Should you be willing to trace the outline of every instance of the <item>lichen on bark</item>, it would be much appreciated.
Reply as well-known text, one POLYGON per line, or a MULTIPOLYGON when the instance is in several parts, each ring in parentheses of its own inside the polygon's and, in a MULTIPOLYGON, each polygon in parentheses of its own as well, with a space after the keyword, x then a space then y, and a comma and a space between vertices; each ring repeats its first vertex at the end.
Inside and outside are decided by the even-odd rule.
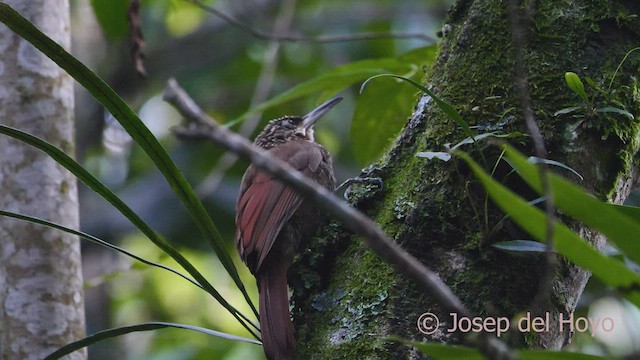
MULTIPOLYGON (((0 217, 0 357, 4 360, 42 359, 58 348, 84 336, 84 310, 79 239, 75 236, 24 221, 0 217)), ((0 61, 0 123, 17 128, 42 138, 74 155, 73 82, 68 75, 26 41, 3 25, 0 29, 0 49, 3 55, 0 61)), ((78 228, 79 220, 76 181, 72 175, 43 152, 5 136, 0 136, 0 187, 3 191, 0 203, 2 209, 46 219, 71 228, 78 228)), ((69 16, 68 0, 50 0, 24 1, 15 0, 7 2, 64 47, 70 47, 69 16)), ((69 355, 68 359, 85 359, 87 354, 82 350, 69 355)))

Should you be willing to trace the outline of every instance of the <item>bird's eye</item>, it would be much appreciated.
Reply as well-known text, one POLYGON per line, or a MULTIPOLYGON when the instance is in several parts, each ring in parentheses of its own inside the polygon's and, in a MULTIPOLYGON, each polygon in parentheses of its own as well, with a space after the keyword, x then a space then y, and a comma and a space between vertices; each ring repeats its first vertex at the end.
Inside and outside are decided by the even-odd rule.
POLYGON ((288 118, 290 119, 286 119, 283 123, 284 126, 288 128, 296 128, 299 124, 300 120, 299 122, 298 119, 294 118, 288 118))

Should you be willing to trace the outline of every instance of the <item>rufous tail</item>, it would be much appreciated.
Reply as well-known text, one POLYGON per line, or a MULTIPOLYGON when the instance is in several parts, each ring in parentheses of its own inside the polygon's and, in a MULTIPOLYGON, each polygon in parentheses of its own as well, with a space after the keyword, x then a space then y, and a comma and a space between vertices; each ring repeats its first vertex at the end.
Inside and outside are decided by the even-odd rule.
POLYGON ((296 358, 296 350, 295 329, 290 318, 287 279, 287 265, 283 262, 267 268, 265 273, 259 274, 258 278, 259 284, 259 308, 261 333, 264 350, 269 360, 291 360, 296 358))

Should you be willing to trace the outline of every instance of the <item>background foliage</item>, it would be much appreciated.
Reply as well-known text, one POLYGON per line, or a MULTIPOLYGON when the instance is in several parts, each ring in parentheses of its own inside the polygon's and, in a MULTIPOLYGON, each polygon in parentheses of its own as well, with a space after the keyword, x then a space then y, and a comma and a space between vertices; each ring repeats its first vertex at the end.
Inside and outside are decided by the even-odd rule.
MULTIPOLYGON (((72 1, 74 54, 109 83, 129 104, 162 143, 200 195, 232 251, 233 209, 239 179, 248 164, 239 162, 226 171, 213 191, 208 180, 224 152, 209 143, 184 143, 174 139, 167 129, 179 122, 179 116, 159 99, 166 80, 174 76, 197 102, 221 123, 241 118, 252 106, 261 72, 274 46, 270 41, 256 38, 244 30, 234 27, 187 0, 142 1, 141 8, 148 78, 142 79, 135 72, 131 57, 126 0, 72 1)), ((298 42, 280 44, 271 86, 265 99, 272 99, 256 129, 269 119, 287 114, 303 114, 324 99, 338 93, 347 100, 325 118, 317 128, 317 138, 335 155, 338 181, 358 174, 360 169, 381 154, 405 122, 415 101, 416 90, 392 80, 371 84, 362 96, 357 95, 360 84, 369 76, 386 72, 401 74, 419 81, 423 75, 422 67, 435 57, 437 48, 422 39, 387 39, 330 43, 298 42)), ((112 189, 151 226, 179 249, 212 282, 225 298, 246 314, 250 313, 241 296, 156 169, 109 115, 82 89, 78 89, 78 159, 95 175, 112 189)), ((203 292, 178 278, 130 261, 101 248, 85 245, 89 333, 107 328, 154 320, 181 322, 245 336, 246 331, 203 292)), ((423 33, 434 38, 451 1, 376 1, 288 1, 203 1, 208 5, 234 16, 258 31, 271 32, 284 7, 296 5, 288 33, 307 36, 346 35, 367 32, 402 32, 423 33)), ((174 329, 165 329, 152 332, 131 334, 92 346, 89 351, 92 359, 113 358, 150 359, 259 358, 264 355, 259 347, 174 329)), ((151 245, 118 213, 93 192, 82 189, 82 229, 151 260, 175 266, 161 251, 151 245)), ((254 280, 238 260, 237 267, 255 299, 254 280)))

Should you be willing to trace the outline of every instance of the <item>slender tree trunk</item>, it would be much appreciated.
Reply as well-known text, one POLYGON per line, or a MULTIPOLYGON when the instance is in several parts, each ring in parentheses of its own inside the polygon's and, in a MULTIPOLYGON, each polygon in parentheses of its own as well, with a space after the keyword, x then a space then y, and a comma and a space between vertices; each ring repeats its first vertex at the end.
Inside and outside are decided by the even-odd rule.
MULTIPOLYGON (((0 360, 41 359, 57 348, 82 337, 84 333, 84 317, 80 249, 77 237, 26 222, 0 217, 0 360)), ((74 154, 73 93, 72 79, 56 65, 24 40, 14 34, 5 25, 0 25, 0 123, 18 128, 45 139, 69 154, 74 154)), ((1 135, 0 140, 0 208, 43 218, 74 228, 78 227, 78 205, 76 181, 74 177, 42 152, 1 135)), ((7 2, 55 40, 67 48, 70 44, 69 0, 14 0, 7 2)), ((85 359, 85 352, 75 352, 69 359, 85 359)))
MULTIPOLYGON (((590 274, 560 258, 551 281, 541 284, 551 292, 539 304, 531 301, 539 292, 545 266, 542 255, 519 256, 490 247, 496 242, 530 238, 515 225, 502 220, 503 216, 486 198, 482 188, 464 164, 454 160, 447 162, 416 157, 418 151, 445 151, 445 144, 456 144, 467 136, 454 122, 445 116, 428 96, 423 95, 394 147, 364 175, 383 176, 384 191, 357 193, 357 205, 371 215, 400 244, 438 274, 476 315, 513 317, 529 310, 535 315, 549 314, 553 325, 573 312, 590 274)), ((614 72, 628 51, 640 43, 640 2, 623 0, 570 2, 541 0, 535 2, 532 24, 517 24, 529 30, 521 58, 531 90, 531 104, 551 159, 565 163, 584 176, 583 181, 564 173, 601 199, 621 203, 638 180, 638 164, 634 157, 638 150, 640 134, 638 123, 624 116, 599 114, 586 107, 576 113, 554 115, 559 109, 583 105, 582 100, 565 86, 564 73, 570 71, 592 78, 618 104, 637 116, 640 112, 640 85, 637 74, 640 61, 638 51, 630 55, 614 79, 614 72)), ((444 313, 434 300, 366 249, 359 239, 354 238, 334 224, 325 228, 310 254, 302 258, 292 276, 295 292, 295 318, 304 359, 355 359, 372 358, 406 359, 420 357, 410 348, 388 342, 381 337, 392 334, 417 341, 460 342, 459 334, 446 331, 453 327, 451 314, 444 313), (430 312, 438 316, 441 325, 434 332, 420 331, 416 325, 421 314, 430 312)), ((527 133, 515 81, 512 35, 507 1, 491 0, 459 0, 447 19, 439 58, 425 81, 441 97, 450 102, 470 125, 510 120, 503 131, 527 133)), ((543 333, 504 333, 501 339, 514 346, 560 349, 572 335, 553 326, 543 333)), ((494 177, 529 199, 539 196, 523 185, 500 158, 496 148, 481 144, 488 172, 497 162, 494 177)), ((576 224, 573 229, 600 248, 603 238, 576 224)), ((528 155, 535 155, 530 137, 509 141, 528 155)), ((589 88, 595 107, 607 106, 605 99, 589 88)), ((463 147, 480 162, 481 156, 473 146, 463 147)))

